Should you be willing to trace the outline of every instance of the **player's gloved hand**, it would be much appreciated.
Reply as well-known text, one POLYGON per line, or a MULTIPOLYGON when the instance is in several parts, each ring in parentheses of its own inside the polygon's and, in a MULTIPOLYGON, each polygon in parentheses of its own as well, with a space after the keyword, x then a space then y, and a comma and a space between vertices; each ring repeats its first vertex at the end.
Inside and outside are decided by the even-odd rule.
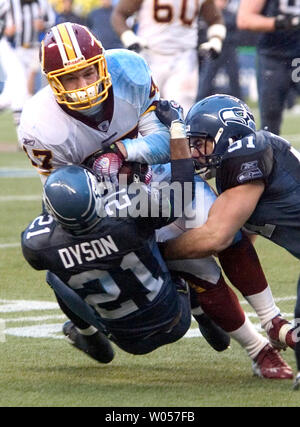
POLYGON ((141 38, 137 36, 134 32, 130 30, 127 30, 121 34, 120 38, 124 46, 124 47, 137 53, 140 53, 143 49, 147 47, 145 41, 141 38))
POLYGON ((198 54, 200 59, 208 58, 212 59, 216 59, 220 55, 225 37, 226 37, 226 27, 222 24, 214 24, 209 26, 207 32, 207 37, 208 41, 199 45, 198 50, 198 54))
POLYGON ((100 156, 95 159, 92 168, 97 175, 106 182, 110 182, 115 185, 119 184, 118 183, 118 174, 121 167, 122 167, 123 161, 118 154, 111 152, 100 155, 100 156))
POLYGON ((144 171, 143 170, 144 174, 142 178, 143 182, 147 185, 149 185, 151 181, 153 176, 152 169, 150 165, 144 165, 145 170, 144 171))
POLYGON ((186 138, 185 122, 183 116, 183 110, 181 106, 173 100, 169 101, 161 99, 157 104, 155 112, 159 120, 166 126, 170 129, 171 138, 175 139, 176 138, 186 138))
POLYGON ((155 112, 158 118, 163 124, 169 128, 171 127, 173 121, 178 121, 184 122, 183 114, 183 110, 181 106, 173 100, 169 101, 168 100, 160 99, 157 104, 155 112))
POLYGON ((219 38, 215 37, 213 38, 207 42, 200 44, 198 51, 199 58, 202 59, 208 58, 209 59, 214 59, 218 58, 221 52, 222 48, 222 42, 219 38))
POLYGON ((300 16, 294 15, 289 15, 279 14, 275 19, 275 30, 299 30, 300 28, 300 16))

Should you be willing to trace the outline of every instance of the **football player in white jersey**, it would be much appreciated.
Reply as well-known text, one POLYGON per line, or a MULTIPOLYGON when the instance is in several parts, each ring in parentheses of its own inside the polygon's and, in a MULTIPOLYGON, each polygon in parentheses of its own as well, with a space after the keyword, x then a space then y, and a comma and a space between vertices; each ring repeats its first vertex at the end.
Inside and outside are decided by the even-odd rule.
POLYGON ((19 133, 20 142, 44 181, 53 169, 66 164, 81 164, 91 155, 101 149, 103 144, 113 143, 122 139, 122 151, 127 160, 135 160, 148 163, 163 163, 169 160, 169 132, 160 122, 153 111, 156 102, 159 98, 158 90, 152 81, 149 69, 144 60, 137 54, 123 50, 112 50, 105 53, 101 44, 86 27, 71 23, 63 23, 52 28, 46 35, 41 45, 41 66, 50 84, 43 89, 27 102, 22 115, 19 133), (138 132, 143 136, 138 137, 138 132))
MULTIPOLYGON (((63 23, 52 28, 46 35, 41 47, 41 58, 42 68, 50 84, 28 100, 23 110, 19 132, 20 141, 34 166, 41 175, 42 183, 54 169, 67 164, 83 164, 101 150, 107 151, 100 155, 102 161, 102 173, 116 177, 122 164, 127 161, 157 165, 156 176, 165 177, 161 164, 169 162, 169 148, 170 134, 168 128, 159 120, 154 111, 159 98, 159 92, 152 80, 150 70, 143 58, 137 54, 124 49, 105 52, 101 44, 86 27, 72 23, 63 23)), ((196 276, 195 289, 199 291, 196 300, 217 322, 222 322, 222 327, 243 346, 252 360, 259 365, 259 374, 266 378, 290 378, 292 372, 274 349, 266 352, 267 340, 257 332, 244 313, 235 294, 226 284, 219 268, 212 256, 200 261, 197 269, 197 260, 186 260, 179 268, 196 276), (212 311, 215 306, 218 313, 212 311)), ((200 196, 203 201, 203 212, 200 216, 204 222, 214 197, 208 185, 203 183, 200 196)), ((181 222, 175 230, 163 230, 166 238, 174 237, 174 233, 183 232, 181 222)), ((192 312, 198 323, 204 314, 200 309, 192 312)), ((274 303, 272 316, 279 312, 274 303)))
POLYGON ((197 20, 200 12, 208 25, 207 36, 209 40, 198 48, 214 55, 220 54, 222 47, 222 43, 226 35, 226 30, 221 13, 215 6, 214 0, 120 0, 112 13, 112 24, 115 30, 119 35, 125 47, 132 50, 139 51, 148 62, 163 98, 176 100, 183 108, 186 114, 196 98, 198 83, 198 69, 197 46, 198 37, 197 20), (128 26, 128 18, 136 13, 137 29, 136 35, 128 26))

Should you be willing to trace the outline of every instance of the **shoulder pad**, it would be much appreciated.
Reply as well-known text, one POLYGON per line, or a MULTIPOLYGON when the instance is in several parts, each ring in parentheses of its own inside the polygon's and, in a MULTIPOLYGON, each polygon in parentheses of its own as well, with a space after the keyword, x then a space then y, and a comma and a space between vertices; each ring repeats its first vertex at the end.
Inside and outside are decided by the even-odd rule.
POLYGON ((145 60, 141 56, 134 52, 130 51, 126 49, 113 49, 106 51, 106 57, 108 68, 108 70, 111 75, 113 82, 113 87, 120 77, 128 83, 126 84, 133 84, 137 86, 143 86, 146 84, 150 84, 151 78, 151 73, 149 68, 145 60))
POLYGON ((266 137, 267 136, 256 132, 256 134, 247 136, 242 139, 231 144, 222 159, 221 166, 217 170, 217 187, 223 191, 229 188, 260 179, 267 180, 272 170, 274 160, 272 144, 266 137))

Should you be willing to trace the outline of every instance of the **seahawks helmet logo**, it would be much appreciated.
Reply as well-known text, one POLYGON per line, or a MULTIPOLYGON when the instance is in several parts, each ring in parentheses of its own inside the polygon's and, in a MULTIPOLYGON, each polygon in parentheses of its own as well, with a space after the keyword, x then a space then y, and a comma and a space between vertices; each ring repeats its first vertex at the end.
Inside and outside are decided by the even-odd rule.
POLYGON ((224 124, 226 126, 230 123, 238 123, 252 128, 254 124, 254 120, 246 109, 238 107, 234 107, 230 108, 225 108, 219 111, 219 115, 220 119, 224 124))

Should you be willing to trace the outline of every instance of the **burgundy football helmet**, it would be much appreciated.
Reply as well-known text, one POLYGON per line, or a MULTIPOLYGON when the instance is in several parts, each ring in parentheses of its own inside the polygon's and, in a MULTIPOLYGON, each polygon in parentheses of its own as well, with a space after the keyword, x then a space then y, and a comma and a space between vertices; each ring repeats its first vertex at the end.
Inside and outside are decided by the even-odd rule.
POLYGON ((112 86, 110 74, 108 73, 106 60, 104 54, 104 49, 100 41, 96 39, 87 27, 74 23, 66 22, 53 27, 46 35, 41 44, 40 57, 42 69, 46 76, 58 103, 63 104, 73 110, 85 110, 101 103, 107 99, 108 95, 108 89, 112 86), (95 82, 84 87, 78 88, 74 90, 66 90, 59 77, 92 66, 97 66, 98 78, 95 82))

